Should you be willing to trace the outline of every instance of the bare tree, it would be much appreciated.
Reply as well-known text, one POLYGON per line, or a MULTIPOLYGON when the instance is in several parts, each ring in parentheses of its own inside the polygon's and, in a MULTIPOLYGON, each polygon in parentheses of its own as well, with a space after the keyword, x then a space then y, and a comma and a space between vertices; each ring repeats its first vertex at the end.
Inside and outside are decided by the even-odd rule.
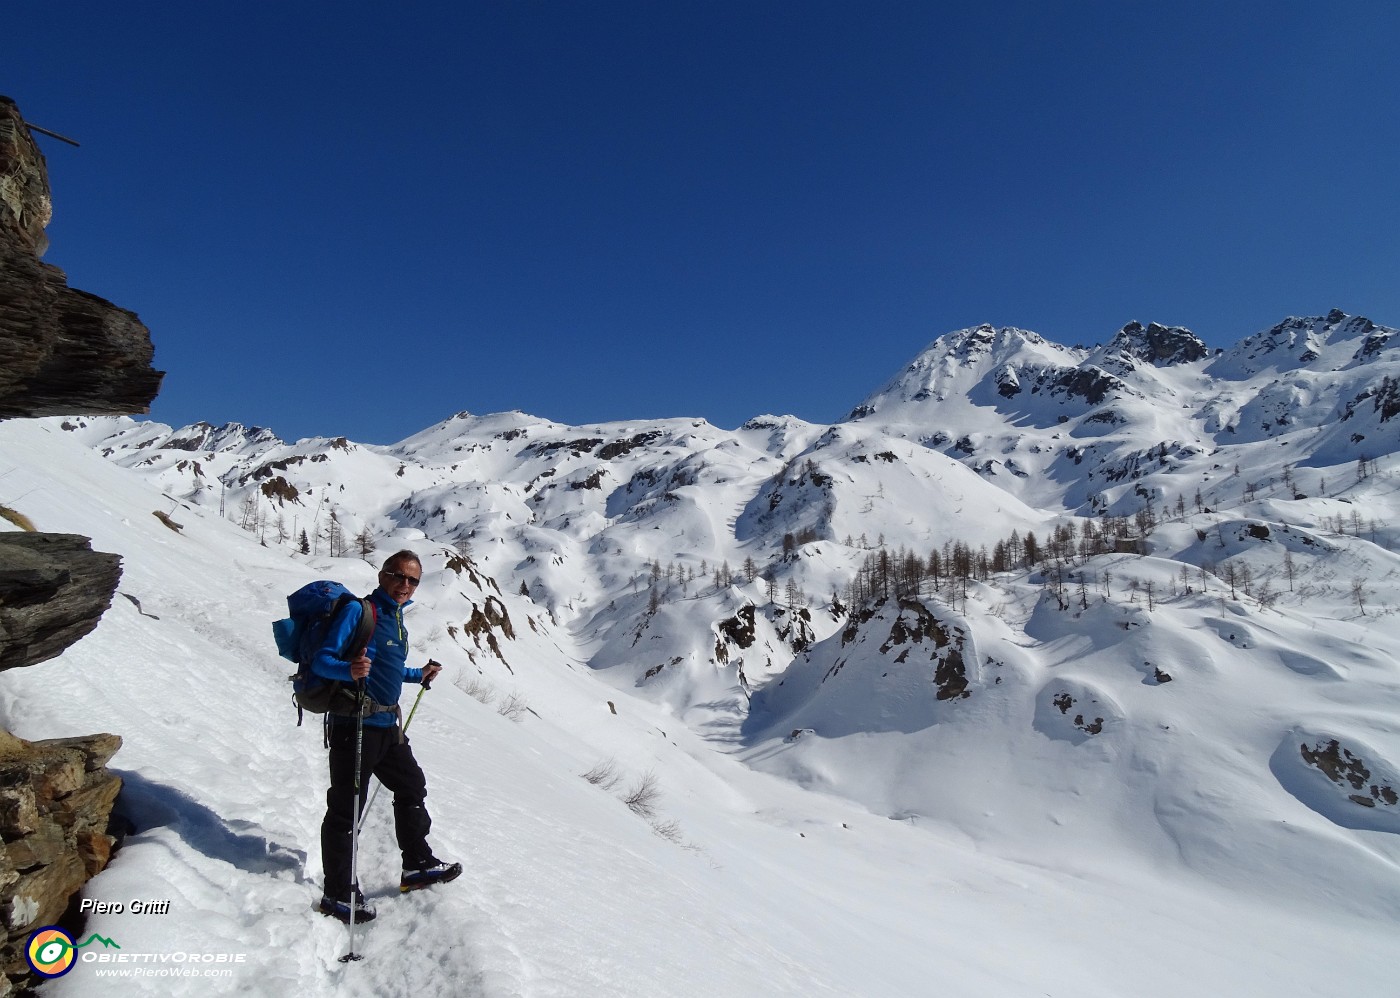
POLYGON ((513 691, 506 695, 496 709, 498 714, 512 721, 519 722, 530 709, 524 697, 517 691, 513 691))
POLYGON ((625 804, 637 815, 646 819, 654 817, 661 794, 658 779, 654 771, 647 771, 632 788, 627 791, 623 799, 625 804))
POLYGON ((256 531, 259 508, 257 493, 255 492, 244 499, 240 506, 240 528, 251 532, 256 531))
POLYGON ((368 561, 375 550, 376 546, 374 539, 367 525, 354 537, 354 542, 359 553, 362 558, 368 561))
POLYGON ((1366 578, 1357 576, 1359 577, 1353 577, 1350 584, 1351 596, 1356 604, 1361 615, 1366 615, 1365 606, 1365 602, 1367 594, 1366 589, 1366 578))
POLYGON ((332 509, 329 516, 329 520, 326 529, 326 537, 328 545, 328 552, 331 557, 341 557, 344 552, 344 534, 336 510, 332 509))
POLYGON ((606 790, 611 790, 622 780, 614 759, 610 758, 597 764, 583 774, 582 778, 593 785, 601 787, 606 790))

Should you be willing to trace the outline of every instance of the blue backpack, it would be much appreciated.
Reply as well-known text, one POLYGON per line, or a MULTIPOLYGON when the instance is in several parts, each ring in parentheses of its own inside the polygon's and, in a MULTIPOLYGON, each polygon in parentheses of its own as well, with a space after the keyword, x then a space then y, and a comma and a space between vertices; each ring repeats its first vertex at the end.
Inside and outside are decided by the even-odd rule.
POLYGON ((272 628, 279 655, 298 664, 298 671, 287 678, 293 683, 293 702, 298 710, 298 726, 302 724, 303 711, 320 714, 354 715, 365 710, 355 691, 349 684, 320 677, 312 671, 311 664, 325 642, 332 625, 350 603, 359 602, 362 610, 358 625, 336 657, 348 660, 365 651, 376 627, 377 613, 371 600, 356 597, 342 584, 332 581, 317 581, 302 587, 287 597, 290 617, 273 623, 272 628))

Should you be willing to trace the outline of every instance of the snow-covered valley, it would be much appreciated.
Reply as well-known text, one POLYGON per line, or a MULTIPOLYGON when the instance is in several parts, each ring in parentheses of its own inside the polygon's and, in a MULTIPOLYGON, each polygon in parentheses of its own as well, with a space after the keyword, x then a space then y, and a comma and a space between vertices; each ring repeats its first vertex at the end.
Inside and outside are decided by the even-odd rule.
MULTIPOLYGON (((169 915, 94 914, 87 925, 132 953, 240 953, 227 980, 126 976, 118 993, 513 995, 1260 995, 1389 995, 1400 915, 1400 605, 1396 331, 1339 313, 1281 324, 1217 352, 1182 330, 1132 324, 1102 348, 1061 347, 1022 330, 981 327, 943 336, 836 425, 763 415, 729 431, 692 418, 568 427, 519 413, 455 416, 389 447, 315 438, 287 444, 265 429, 72 418, 0 424, 0 500, 45 530, 83 533, 125 561, 119 595, 96 631, 53 663, 0 674, 0 724, 25 739, 114 730, 132 834, 88 892, 98 900, 170 899, 169 915), (388 803, 380 800, 367 826, 362 881, 381 913, 363 935, 364 962, 344 966, 345 927, 315 914, 326 765, 317 723, 298 728, 269 627, 298 585, 327 577, 367 592, 379 560, 405 546, 422 556, 426 579, 408 617, 415 655, 448 669, 419 705, 410 734, 428 775, 434 844, 467 867, 458 883, 399 898, 388 803)), ((96 962, 43 986, 57 995, 112 991, 96 962)))

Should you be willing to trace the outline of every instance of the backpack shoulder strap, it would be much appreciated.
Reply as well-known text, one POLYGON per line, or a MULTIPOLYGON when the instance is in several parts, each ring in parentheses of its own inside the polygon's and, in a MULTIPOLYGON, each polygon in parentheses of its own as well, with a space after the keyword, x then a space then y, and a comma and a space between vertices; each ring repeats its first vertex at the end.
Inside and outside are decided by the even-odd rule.
POLYGON ((359 602, 361 609, 360 619, 344 650, 348 654, 353 651, 363 653, 366 649, 377 625, 377 611, 372 600, 366 598, 357 599, 351 596, 342 597, 346 603, 353 602, 359 602))

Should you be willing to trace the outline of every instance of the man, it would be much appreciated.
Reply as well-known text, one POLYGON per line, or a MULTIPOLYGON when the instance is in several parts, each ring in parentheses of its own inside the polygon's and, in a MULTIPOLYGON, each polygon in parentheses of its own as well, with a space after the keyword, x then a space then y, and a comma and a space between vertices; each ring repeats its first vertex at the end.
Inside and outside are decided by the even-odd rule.
POLYGON ((348 683, 364 680, 365 712, 362 717, 326 714, 330 783, 321 833, 324 873, 324 894, 318 907, 321 913, 349 922, 353 902, 355 923, 371 921, 376 914, 356 888, 352 902, 352 827, 364 805, 372 775, 392 793, 396 833, 403 864, 401 892, 456 880, 462 869, 460 863, 446 864, 435 857, 427 842, 431 821, 425 806, 426 780, 400 727, 398 703, 404 681, 429 684, 442 667, 431 660, 422 669, 407 667, 408 639, 402 617, 422 577, 422 563, 412 551, 404 550, 389 557, 378 575, 378 586, 369 598, 376 613, 376 624, 366 648, 344 651, 351 659, 338 658, 354 633, 362 615, 361 603, 353 601, 333 624, 311 667, 318 676, 348 683), (358 744, 360 797, 356 800, 357 739, 358 744))

